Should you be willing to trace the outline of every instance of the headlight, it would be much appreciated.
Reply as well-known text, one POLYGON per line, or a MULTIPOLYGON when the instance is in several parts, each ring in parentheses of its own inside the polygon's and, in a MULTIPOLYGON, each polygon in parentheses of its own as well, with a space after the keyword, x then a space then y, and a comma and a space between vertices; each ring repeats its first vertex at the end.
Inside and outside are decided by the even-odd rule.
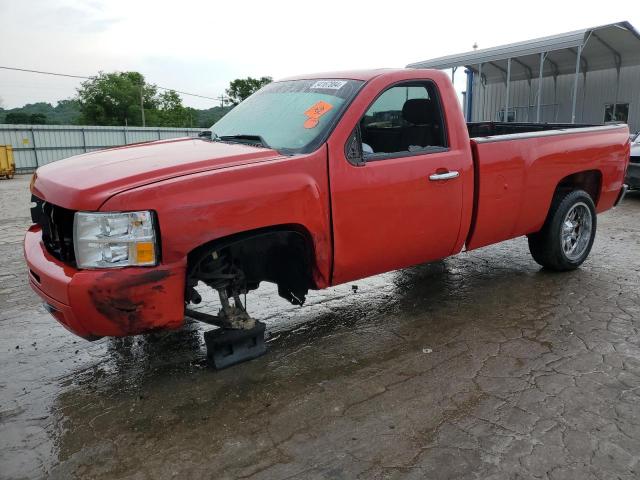
POLYGON ((76 212, 74 219, 74 247, 77 266, 81 268, 108 268, 130 266, 151 266, 157 264, 156 232, 155 234, 152 211, 139 211, 137 212, 111 213, 96 213, 76 212))

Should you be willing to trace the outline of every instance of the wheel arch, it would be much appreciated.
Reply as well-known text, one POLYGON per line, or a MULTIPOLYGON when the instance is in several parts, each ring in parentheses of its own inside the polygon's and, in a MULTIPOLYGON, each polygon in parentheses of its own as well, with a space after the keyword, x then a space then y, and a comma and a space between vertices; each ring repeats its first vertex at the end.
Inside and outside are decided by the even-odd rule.
POLYGON ((214 252, 224 252, 229 256, 230 260, 246 274, 248 291, 257 288, 260 282, 265 281, 277 283, 280 296, 294 303, 301 303, 309 289, 316 288, 313 271, 316 267, 316 258, 314 244, 311 234, 302 224, 282 224, 239 232, 209 241, 193 249, 187 256, 187 278, 193 266, 200 258, 214 252))
POLYGON ((553 199, 575 190, 583 190, 589 194, 597 208, 602 188, 603 176, 600 170, 595 169, 593 170, 586 170, 573 173, 563 178, 558 182, 553 195, 553 199))

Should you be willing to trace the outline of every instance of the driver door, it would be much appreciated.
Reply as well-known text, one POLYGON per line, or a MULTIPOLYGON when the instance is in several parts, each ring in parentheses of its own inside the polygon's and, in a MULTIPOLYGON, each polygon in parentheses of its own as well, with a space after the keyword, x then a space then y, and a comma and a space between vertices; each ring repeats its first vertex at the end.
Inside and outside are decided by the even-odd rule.
POLYGON ((334 242, 333 285, 392 270, 443 258, 451 254, 459 238, 463 204, 463 184, 459 176, 468 165, 470 152, 449 149, 443 114, 436 85, 429 81, 412 81, 394 85, 386 89, 369 107, 355 129, 343 154, 330 155, 330 177, 334 242))

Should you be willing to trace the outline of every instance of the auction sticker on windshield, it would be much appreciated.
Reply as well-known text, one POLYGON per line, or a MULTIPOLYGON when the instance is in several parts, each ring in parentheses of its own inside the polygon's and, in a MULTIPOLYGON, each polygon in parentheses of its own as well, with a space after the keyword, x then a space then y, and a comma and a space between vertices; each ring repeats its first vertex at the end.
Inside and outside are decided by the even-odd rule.
POLYGON ((348 83, 347 81, 339 80, 319 80, 314 83, 309 89, 321 89, 338 90, 348 83))
POLYGON ((304 112, 304 114, 307 118, 303 126, 308 129, 313 128, 317 126, 319 122, 319 118, 333 108, 333 106, 327 102, 321 100, 314 104, 309 109, 304 112))

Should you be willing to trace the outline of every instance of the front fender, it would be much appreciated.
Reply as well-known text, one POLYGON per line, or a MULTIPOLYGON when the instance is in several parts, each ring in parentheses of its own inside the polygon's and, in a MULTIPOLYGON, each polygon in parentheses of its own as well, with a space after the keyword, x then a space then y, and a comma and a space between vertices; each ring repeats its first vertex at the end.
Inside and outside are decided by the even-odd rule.
POLYGON ((100 211, 145 210, 156 210, 160 228, 162 263, 184 260, 191 251, 208 242, 247 231, 281 225, 299 225, 307 231, 312 241, 315 255, 313 270, 314 281, 320 289, 329 285, 332 256, 326 150, 325 145, 312 154, 281 158, 271 161, 182 176, 125 191, 112 197, 101 206, 100 211))

